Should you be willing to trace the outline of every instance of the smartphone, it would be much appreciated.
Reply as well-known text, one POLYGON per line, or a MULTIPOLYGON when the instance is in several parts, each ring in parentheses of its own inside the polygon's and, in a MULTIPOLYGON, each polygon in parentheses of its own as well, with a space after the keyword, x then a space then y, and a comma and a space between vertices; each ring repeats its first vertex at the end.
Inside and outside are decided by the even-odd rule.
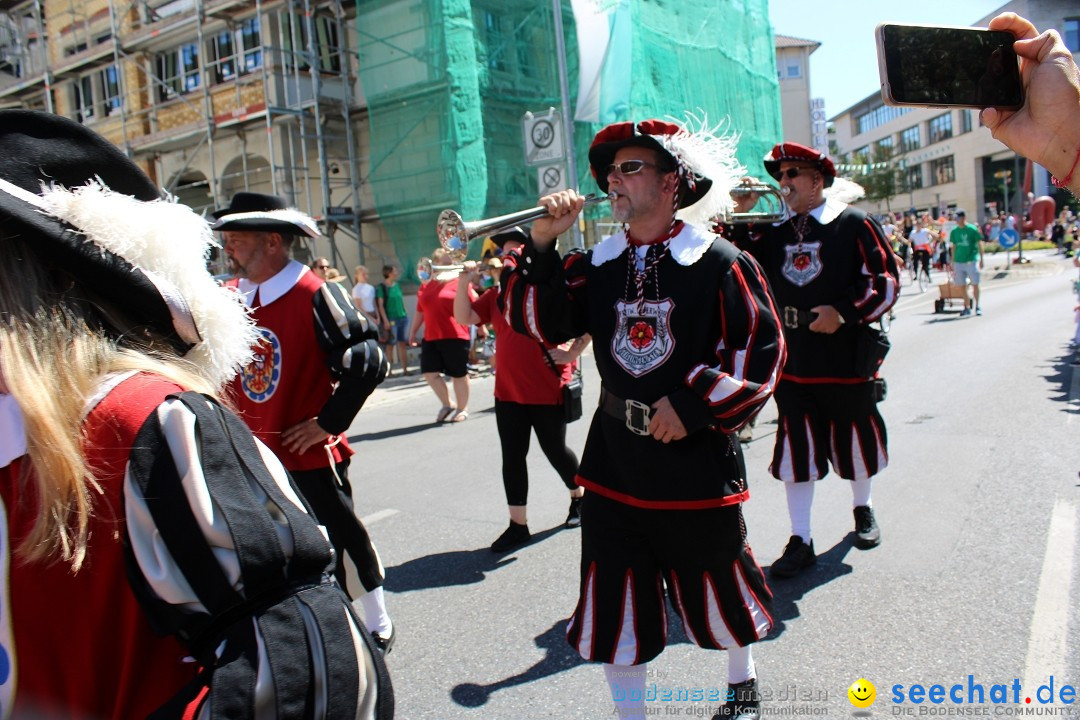
POLYGON ((876 35, 880 76, 883 99, 888 105, 905 105, 929 107, 957 107, 1019 109, 1024 99, 1018 59, 1013 48, 1014 37, 1010 32, 984 29, 883 23, 877 26, 876 35))

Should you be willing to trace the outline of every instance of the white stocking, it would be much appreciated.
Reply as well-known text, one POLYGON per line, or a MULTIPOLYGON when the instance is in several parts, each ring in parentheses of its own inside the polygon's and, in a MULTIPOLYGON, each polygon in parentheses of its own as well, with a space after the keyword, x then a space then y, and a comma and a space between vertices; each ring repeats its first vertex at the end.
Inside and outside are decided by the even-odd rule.
POLYGON ((804 542, 809 544, 811 540, 811 511, 814 493, 814 481, 806 482, 789 482, 784 484, 786 492, 788 509, 791 525, 791 534, 801 537, 804 542))
POLYGON ((613 701, 621 717, 644 717, 645 702, 644 695, 647 663, 636 665, 626 665, 604 664, 603 667, 613 701))

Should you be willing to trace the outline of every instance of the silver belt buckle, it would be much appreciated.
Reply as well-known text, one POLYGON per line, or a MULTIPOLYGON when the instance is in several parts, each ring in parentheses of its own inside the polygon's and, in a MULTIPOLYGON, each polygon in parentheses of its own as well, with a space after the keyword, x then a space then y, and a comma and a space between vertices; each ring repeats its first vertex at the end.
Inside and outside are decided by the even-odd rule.
POLYGON ((648 428, 651 411, 651 407, 644 403, 635 400, 627 399, 625 402, 626 427, 632 432, 639 435, 646 436, 650 434, 648 428))
POLYGON ((791 306, 785 306, 783 309, 783 320, 785 327, 795 329, 799 327, 798 309, 791 306))

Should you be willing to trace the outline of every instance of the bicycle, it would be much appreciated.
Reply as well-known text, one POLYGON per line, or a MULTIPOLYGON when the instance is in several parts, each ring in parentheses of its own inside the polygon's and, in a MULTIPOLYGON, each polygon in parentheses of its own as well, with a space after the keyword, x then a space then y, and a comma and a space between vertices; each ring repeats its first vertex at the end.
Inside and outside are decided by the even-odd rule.
POLYGON ((930 252, 924 249, 916 249, 914 261, 912 265, 912 280, 918 284, 920 293, 925 292, 932 283, 930 276, 930 252))
POLYGON ((883 333, 887 334, 890 332, 895 316, 893 309, 891 307, 890 310, 880 317, 877 321, 883 333))

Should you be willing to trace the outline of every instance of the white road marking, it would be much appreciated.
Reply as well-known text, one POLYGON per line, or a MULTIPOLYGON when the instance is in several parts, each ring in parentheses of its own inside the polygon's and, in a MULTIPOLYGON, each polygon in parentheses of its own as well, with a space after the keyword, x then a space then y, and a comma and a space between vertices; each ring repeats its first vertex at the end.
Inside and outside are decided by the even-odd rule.
POLYGON ((1077 506, 1072 502, 1058 498, 1052 510, 1045 553, 1032 618, 1024 673, 1023 692, 1026 697, 1030 697, 1033 705, 1037 704, 1036 692, 1039 686, 1049 684, 1050 675, 1054 676, 1055 700, 1062 685, 1069 682, 1067 662, 1067 637, 1069 622, 1070 596, 1077 529, 1077 506))
POLYGON ((360 519, 364 526, 367 527, 377 522, 395 515, 399 513, 400 511, 396 509, 387 508, 387 509, 380 510, 365 516, 360 519))

